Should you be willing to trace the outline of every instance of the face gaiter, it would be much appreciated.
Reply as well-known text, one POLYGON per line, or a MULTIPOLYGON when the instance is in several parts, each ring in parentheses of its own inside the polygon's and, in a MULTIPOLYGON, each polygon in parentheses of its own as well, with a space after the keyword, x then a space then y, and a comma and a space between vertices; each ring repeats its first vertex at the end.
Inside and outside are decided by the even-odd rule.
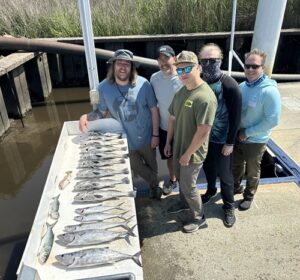
POLYGON ((200 59, 200 63, 202 67, 202 77, 204 81, 205 81, 209 84, 213 83, 220 79, 222 75, 222 72, 220 68, 221 64, 221 59, 217 59, 212 58, 208 59, 200 59))

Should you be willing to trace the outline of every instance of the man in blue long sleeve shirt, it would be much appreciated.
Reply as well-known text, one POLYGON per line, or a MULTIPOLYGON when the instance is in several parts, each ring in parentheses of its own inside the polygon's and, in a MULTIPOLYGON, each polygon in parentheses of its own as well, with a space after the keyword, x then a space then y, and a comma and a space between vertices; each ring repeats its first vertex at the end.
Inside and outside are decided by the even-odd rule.
POLYGON ((250 207, 258 187, 260 176, 260 165, 262 157, 266 149, 266 146, 271 134, 271 129, 277 125, 279 121, 281 110, 281 104, 280 95, 275 81, 268 78, 263 72, 265 65, 266 54, 258 49, 255 49, 245 55, 245 71, 246 81, 240 84, 242 96, 242 107, 240 128, 237 136, 238 140, 234 148, 233 161, 233 173, 234 177, 235 193, 243 193, 244 198, 239 205, 239 210, 248 210, 250 207), (246 187, 244 191, 241 183, 246 170, 246 187))

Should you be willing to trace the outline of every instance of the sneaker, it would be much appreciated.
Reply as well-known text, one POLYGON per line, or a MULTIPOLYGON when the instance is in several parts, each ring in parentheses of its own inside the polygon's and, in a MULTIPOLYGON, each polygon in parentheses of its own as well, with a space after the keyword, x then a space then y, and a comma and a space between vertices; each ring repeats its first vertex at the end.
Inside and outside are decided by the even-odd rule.
POLYGON ((238 207, 239 210, 243 211, 248 210, 251 206, 252 200, 247 199, 243 199, 240 203, 238 207))
POLYGON ((204 214, 200 220, 194 220, 188 223, 183 226, 183 231, 187 233, 191 233, 197 231, 198 229, 207 227, 207 225, 206 220, 204 214))
POLYGON ((207 191, 206 192, 205 194, 201 195, 202 203, 204 204, 208 203, 211 199, 217 195, 217 191, 216 189, 215 193, 212 194, 207 191))
POLYGON ((229 208, 231 209, 224 209, 224 218, 223 222, 226 227, 232 227, 236 221, 236 218, 234 214, 234 208, 229 208))
POLYGON ((237 194, 242 194, 243 193, 245 188, 243 187, 245 186, 241 185, 237 187, 234 187, 234 195, 237 194))
POLYGON ((167 210, 168 213, 180 213, 178 212, 189 210, 189 207, 180 201, 173 205, 169 208, 167 210))
POLYGON ((163 187, 163 193, 164 195, 168 195, 173 192, 171 191, 180 185, 179 184, 177 180, 175 182, 173 181, 171 179, 167 185, 164 184, 163 187))
POLYGON ((150 196, 148 196, 152 199, 160 200, 163 192, 161 188, 157 186, 158 187, 155 187, 151 189, 150 190, 150 196))

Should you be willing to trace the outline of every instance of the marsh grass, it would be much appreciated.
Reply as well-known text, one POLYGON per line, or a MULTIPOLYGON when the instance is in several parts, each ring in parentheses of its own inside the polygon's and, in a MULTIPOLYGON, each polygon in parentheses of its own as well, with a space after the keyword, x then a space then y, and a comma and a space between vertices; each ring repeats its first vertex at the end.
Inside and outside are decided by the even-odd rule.
MULTIPOLYGON (((144 34, 169 34, 203 32, 229 31, 231 26, 231 0, 110 0, 90 0, 92 13, 93 29, 95 36, 127 35, 144 34)), ((71 37, 82 36, 78 6, 76 0, 0 0, 0 35, 9 34, 14 36, 37 37, 71 37)), ((238 0, 236 30, 252 30, 254 26, 255 16, 258 0, 238 0)), ((289 0, 287 6, 283 28, 295 28, 300 27, 300 0, 289 0)))

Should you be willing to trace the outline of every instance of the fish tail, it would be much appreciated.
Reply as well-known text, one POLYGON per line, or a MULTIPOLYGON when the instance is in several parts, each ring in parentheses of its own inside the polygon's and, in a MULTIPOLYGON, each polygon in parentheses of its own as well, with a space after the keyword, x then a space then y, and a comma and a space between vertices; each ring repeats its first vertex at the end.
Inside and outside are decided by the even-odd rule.
POLYGON ((133 261, 138 265, 141 267, 142 267, 142 265, 140 259, 141 254, 142 253, 138 252, 132 256, 133 261))
POLYGON ((135 224, 134 226, 130 228, 129 229, 129 226, 127 230, 129 235, 132 236, 136 237, 135 232, 134 234, 133 230, 136 226, 135 224))
POLYGON ((128 244, 132 246, 132 245, 129 238, 129 233, 126 233, 125 236, 125 240, 126 240, 128 244))
POLYGON ((126 177, 122 179, 122 182, 126 184, 129 184, 130 182, 129 178, 127 177, 126 177))
POLYGON ((129 197, 134 197, 135 198, 136 197, 136 193, 138 192, 135 191, 132 191, 128 192, 128 194, 129 197))

